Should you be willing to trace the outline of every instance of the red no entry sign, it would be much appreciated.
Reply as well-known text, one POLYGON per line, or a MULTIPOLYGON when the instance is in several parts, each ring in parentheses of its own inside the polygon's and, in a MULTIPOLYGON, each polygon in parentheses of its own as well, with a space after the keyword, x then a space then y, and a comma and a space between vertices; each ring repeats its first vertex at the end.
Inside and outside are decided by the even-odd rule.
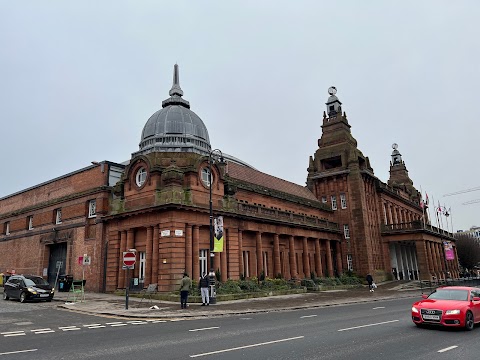
POLYGON ((136 256, 134 252, 123 252, 123 262, 125 266, 131 266, 135 265, 136 261, 136 256))

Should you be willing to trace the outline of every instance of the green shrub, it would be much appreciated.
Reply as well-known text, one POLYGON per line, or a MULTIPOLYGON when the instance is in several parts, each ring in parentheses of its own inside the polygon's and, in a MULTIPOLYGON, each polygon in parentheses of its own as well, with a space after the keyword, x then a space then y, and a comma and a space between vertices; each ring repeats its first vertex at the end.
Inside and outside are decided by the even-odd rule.
POLYGON ((309 279, 305 279, 301 280, 301 286, 304 286, 308 288, 314 288, 316 285, 314 281, 315 280, 309 279))
POLYGON ((257 281, 249 280, 239 280, 238 283, 237 283, 241 290, 245 292, 255 292, 260 290, 257 281))
POLYGON ((218 283, 217 292, 217 294, 233 294, 242 293, 242 290, 238 284, 238 282, 230 279, 223 283, 218 283))

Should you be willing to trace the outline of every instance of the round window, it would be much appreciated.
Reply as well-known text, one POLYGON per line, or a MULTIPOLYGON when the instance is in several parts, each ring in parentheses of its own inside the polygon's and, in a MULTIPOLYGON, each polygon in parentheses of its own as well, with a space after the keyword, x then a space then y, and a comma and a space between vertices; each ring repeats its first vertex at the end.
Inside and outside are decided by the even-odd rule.
POLYGON ((203 183, 206 187, 210 187, 211 180, 211 176, 210 171, 208 168, 203 168, 201 174, 201 178, 203 183))
POLYGON ((142 187, 146 180, 147 174, 146 169, 142 167, 137 171, 136 176, 136 184, 138 187, 142 187))

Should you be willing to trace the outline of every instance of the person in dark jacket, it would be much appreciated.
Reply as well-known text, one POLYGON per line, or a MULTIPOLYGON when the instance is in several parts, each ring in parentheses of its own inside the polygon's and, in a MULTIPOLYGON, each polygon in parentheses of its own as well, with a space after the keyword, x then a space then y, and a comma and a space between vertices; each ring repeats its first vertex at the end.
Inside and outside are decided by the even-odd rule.
POLYGON ((374 292, 374 287, 373 285, 374 281, 372 276, 369 272, 366 277, 366 280, 369 286, 369 290, 370 292, 374 292))
POLYGON ((187 303, 189 291, 192 285, 192 282, 187 273, 184 273, 183 276, 182 280, 180 284, 181 305, 182 310, 187 308, 187 303))
POLYGON ((203 273, 199 280, 199 284, 198 286, 201 292, 202 302, 202 306, 209 305, 209 280, 206 273, 203 273))

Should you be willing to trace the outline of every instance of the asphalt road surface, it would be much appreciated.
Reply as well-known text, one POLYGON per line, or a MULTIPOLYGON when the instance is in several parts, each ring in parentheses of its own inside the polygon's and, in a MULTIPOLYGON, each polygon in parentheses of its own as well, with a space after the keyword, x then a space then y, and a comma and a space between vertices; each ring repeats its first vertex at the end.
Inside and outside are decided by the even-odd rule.
POLYGON ((410 310, 413 300, 401 299, 331 307, 196 320, 162 321, 98 317, 55 309, 55 304, 36 303, 24 305, 14 301, 0 301, 0 359, 115 359, 119 360, 162 359, 320 359, 478 359, 480 351, 480 325, 470 332, 459 330, 433 328, 421 329, 416 327, 410 320, 410 310))

